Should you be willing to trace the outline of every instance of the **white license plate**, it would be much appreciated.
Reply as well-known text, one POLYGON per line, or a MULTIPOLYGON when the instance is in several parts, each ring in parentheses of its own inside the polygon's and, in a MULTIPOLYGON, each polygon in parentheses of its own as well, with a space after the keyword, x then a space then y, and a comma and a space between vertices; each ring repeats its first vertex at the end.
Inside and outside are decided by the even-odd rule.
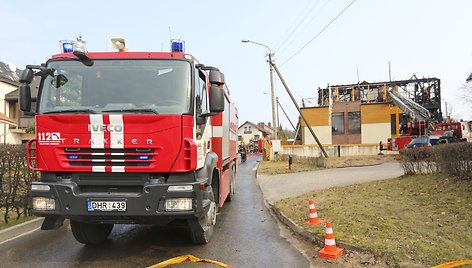
POLYGON ((88 201, 87 208, 88 211, 126 211, 127 204, 126 201, 88 201))

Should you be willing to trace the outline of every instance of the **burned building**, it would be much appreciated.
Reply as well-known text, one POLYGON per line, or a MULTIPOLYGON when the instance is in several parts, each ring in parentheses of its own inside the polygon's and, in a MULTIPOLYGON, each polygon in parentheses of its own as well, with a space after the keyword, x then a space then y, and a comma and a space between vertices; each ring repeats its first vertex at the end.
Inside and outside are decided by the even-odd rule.
MULTIPOLYGON (((301 109, 323 144, 372 144, 381 141, 386 142, 388 138, 397 137, 406 126, 416 121, 431 121, 442 122, 440 84, 440 78, 419 78, 414 77, 408 80, 368 83, 364 81, 356 84, 327 86, 326 88, 318 88, 318 105, 313 107, 305 107, 301 109)), ((311 144, 315 143, 309 132, 305 130, 306 126, 302 121, 302 139, 304 144, 311 144)))

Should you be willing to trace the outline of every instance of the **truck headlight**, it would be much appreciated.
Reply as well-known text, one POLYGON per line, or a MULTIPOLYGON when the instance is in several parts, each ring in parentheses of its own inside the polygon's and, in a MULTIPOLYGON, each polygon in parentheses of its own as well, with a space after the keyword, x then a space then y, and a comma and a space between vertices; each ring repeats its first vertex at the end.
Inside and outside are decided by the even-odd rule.
POLYGON ((192 209, 192 199, 190 198, 174 198, 172 199, 167 199, 165 202, 165 210, 168 211, 191 211, 192 209))
POLYGON ((33 197, 32 202, 33 200, 33 209, 36 210, 44 211, 49 210, 55 210, 55 200, 51 198, 39 197, 33 197))

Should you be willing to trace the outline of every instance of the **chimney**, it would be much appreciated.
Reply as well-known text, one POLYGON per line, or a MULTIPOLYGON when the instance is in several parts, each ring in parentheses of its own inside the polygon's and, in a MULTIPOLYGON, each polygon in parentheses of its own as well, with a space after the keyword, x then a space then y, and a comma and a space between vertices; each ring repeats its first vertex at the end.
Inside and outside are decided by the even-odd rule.
POLYGON ((271 127, 271 123, 269 121, 268 123, 269 129, 271 127))

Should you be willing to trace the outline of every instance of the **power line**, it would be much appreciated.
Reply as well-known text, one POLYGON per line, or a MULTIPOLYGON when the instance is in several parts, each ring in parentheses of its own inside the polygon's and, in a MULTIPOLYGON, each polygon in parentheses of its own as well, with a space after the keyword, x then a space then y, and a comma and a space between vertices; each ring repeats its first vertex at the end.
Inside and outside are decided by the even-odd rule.
POLYGON ((281 37, 277 43, 276 47, 276 52, 285 41, 282 42, 283 39, 284 41, 284 37, 288 35, 292 29, 293 27, 294 29, 295 25, 303 14, 307 9, 312 2, 313 1, 309 0, 308 1, 301 11, 295 18, 295 19, 290 26, 281 37))
POLYGON ((293 44, 302 34, 306 29, 318 16, 321 12, 327 5, 331 0, 327 0, 324 4, 324 5, 320 7, 316 13, 311 19, 308 23, 306 23, 302 30, 300 30, 284 48, 280 50, 283 51, 285 50, 293 44))
MULTIPOLYGON (((298 29, 301 25, 306 19, 311 12, 313 11, 320 1, 321 0, 319 0, 314 3, 314 4, 310 9, 302 18, 289 34, 287 36, 277 49, 276 49, 274 53, 276 53, 290 38, 298 29)), ((305 11, 308 6, 308 4, 304 9, 303 11, 305 11)), ((297 20, 295 20, 293 26, 297 20)), ((302 13, 300 15, 304 13, 302 11, 302 13)))
POLYGON ((279 66, 282 66, 288 62, 305 48, 314 40, 319 36, 335 21, 353 4, 358 0, 353 0, 350 4, 343 9, 336 17, 332 20, 317 34, 309 41, 291 56, 285 61, 279 66))

